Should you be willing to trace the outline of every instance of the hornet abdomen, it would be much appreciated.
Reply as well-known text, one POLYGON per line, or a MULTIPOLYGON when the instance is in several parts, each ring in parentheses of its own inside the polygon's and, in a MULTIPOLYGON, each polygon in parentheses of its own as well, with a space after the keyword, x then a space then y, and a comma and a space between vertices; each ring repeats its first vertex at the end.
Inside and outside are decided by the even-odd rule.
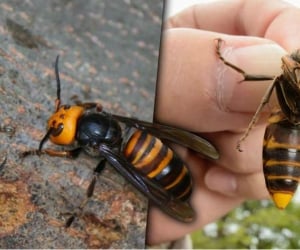
POLYGON ((181 159, 176 155, 174 151, 167 146, 159 139, 144 131, 136 130, 128 140, 123 149, 124 154, 128 161, 143 174, 156 181, 166 190, 172 194, 176 198, 183 200, 187 200, 190 196, 192 191, 192 180, 189 171, 181 159))
POLYGON ((264 138, 263 153, 263 167, 267 188, 271 195, 277 207, 283 209, 287 206, 297 189, 298 183, 300 179, 300 125, 294 125, 281 115, 281 117, 274 113, 269 120, 270 123, 266 129, 264 138))

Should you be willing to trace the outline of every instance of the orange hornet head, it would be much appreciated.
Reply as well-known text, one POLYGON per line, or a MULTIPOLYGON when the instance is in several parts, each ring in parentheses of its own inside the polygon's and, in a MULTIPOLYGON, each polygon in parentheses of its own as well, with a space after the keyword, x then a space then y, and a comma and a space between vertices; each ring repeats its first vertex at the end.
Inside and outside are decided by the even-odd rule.
POLYGON ((80 106, 75 106, 63 105, 59 107, 58 111, 53 114, 48 121, 48 130, 51 130, 50 139, 51 142, 55 144, 62 145, 69 145, 73 143, 75 139, 77 127, 77 122, 79 118, 80 118, 84 111, 84 108, 80 106))

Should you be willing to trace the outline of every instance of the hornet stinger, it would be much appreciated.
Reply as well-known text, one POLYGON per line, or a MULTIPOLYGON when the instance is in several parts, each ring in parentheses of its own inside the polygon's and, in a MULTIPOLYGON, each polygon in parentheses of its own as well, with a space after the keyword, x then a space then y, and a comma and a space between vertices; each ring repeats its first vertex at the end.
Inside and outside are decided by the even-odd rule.
MULTIPOLYGON (((60 92, 61 88, 58 67, 58 56, 55 63, 55 71, 57 86, 57 97, 55 103, 55 111, 48 121, 47 132, 40 142, 38 149, 23 152, 22 156, 46 154, 52 156, 76 158, 82 150, 92 157, 99 157, 99 162, 94 170, 94 175, 87 190, 87 199, 93 195, 97 176, 104 169, 106 161, 153 203, 170 216, 180 221, 188 223, 194 221, 196 214, 188 201, 192 192, 192 180, 190 171, 174 151, 166 145, 165 141, 179 144, 198 152, 207 159, 215 160, 219 158, 219 154, 213 145, 206 140, 189 132, 173 127, 142 121, 135 119, 116 115, 104 112, 100 104, 93 102, 82 103, 78 101, 75 105, 61 105, 60 92), (74 149, 61 151, 42 147, 48 139, 55 145, 74 145, 74 149), (121 124, 125 125, 125 129, 121 129, 121 124)), ((67 228, 73 222, 75 214, 66 221, 67 228)))

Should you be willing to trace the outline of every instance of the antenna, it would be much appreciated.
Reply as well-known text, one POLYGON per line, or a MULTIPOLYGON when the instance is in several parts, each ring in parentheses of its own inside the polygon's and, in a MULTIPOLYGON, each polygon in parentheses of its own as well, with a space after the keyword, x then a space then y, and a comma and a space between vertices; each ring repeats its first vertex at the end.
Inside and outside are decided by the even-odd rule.
POLYGON ((55 108, 57 112, 60 107, 61 101, 60 95, 61 93, 60 82, 59 72, 58 65, 59 59, 59 55, 57 55, 55 63, 55 71, 57 86, 57 99, 55 101, 55 108))

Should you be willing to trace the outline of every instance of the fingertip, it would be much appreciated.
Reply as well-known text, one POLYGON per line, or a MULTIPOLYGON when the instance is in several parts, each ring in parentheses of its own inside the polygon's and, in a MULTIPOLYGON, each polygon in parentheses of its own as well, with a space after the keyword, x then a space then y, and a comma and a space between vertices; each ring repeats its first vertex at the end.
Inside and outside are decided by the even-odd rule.
POLYGON ((251 113, 254 113, 271 81, 265 82, 241 82, 244 76, 225 65, 217 55, 215 39, 221 37, 226 42, 222 45, 221 52, 226 59, 248 73, 273 76, 281 74, 281 56, 286 53, 282 48, 265 39, 252 37, 232 36, 193 29, 178 28, 165 31, 163 36, 158 81, 156 89, 155 112, 155 118, 161 122, 184 128, 192 131, 203 132, 219 131, 220 129, 233 130, 245 123, 242 113, 247 115, 247 123, 251 113))
MULTIPOLYGON (((249 39, 245 37, 241 40, 231 39, 229 36, 225 43, 221 49, 221 53, 225 60, 241 70, 248 75, 260 75, 267 76, 272 79, 281 74, 281 57, 286 54, 286 51, 278 45, 263 39, 249 39)), ((242 73, 226 65, 222 61, 218 65, 216 90, 218 98, 218 105, 221 109, 228 110, 232 112, 252 112, 256 110, 262 98, 268 87, 274 80, 260 81, 243 81, 244 77, 242 73)))
POLYGON ((191 29, 171 29, 164 32, 162 42, 162 46, 160 58, 160 63, 158 81, 156 89, 155 112, 156 118, 162 122, 169 123, 179 126, 185 124, 187 129, 194 130, 202 121, 201 117, 196 118, 197 114, 205 114, 210 115, 212 109, 218 110, 215 103, 215 75, 214 73, 216 60, 214 40, 216 36, 212 33, 191 29))
POLYGON ((212 167, 212 168, 208 170, 204 178, 205 185, 206 185, 209 190, 218 192, 227 196, 235 196, 237 193, 237 183, 236 176, 228 171, 224 169, 217 167, 212 167))
POLYGON ((296 8, 288 3, 284 3, 287 5, 276 17, 270 24, 266 31, 265 37, 266 37, 275 41, 286 49, 290 53, 299 48, 300 38, 299 28, 300 14, 300 8, 296 8), (287 28, 280 28, 282 27, 289 27, 287 28))
POLYGON ((224 195, 228 197, 234 197, 238 198, 238 197, 246 199, 263 199, 269 197, 268 191, 267 191, 262 171, 248 174, 240 174, 234 173, 228 170, 221 167, 211 167, 206 173, 204 180, 205 184, 209 190, 217 192, 224 195))

